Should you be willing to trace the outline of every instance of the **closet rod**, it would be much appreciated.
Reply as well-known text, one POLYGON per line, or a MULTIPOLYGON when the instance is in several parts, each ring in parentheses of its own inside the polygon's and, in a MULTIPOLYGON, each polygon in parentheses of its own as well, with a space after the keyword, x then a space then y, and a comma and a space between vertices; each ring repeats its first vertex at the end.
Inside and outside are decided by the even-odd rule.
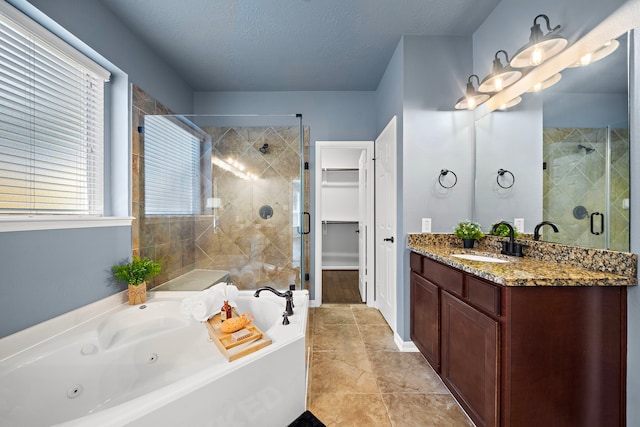
POLYGON ((359 168, 322 168, 322 171, 359 171, 359 168))
POLYGON ((324 220, 323 219, 322 224, 356 224, 359 222, 356 220, 351 221, 343 220, 324 220))

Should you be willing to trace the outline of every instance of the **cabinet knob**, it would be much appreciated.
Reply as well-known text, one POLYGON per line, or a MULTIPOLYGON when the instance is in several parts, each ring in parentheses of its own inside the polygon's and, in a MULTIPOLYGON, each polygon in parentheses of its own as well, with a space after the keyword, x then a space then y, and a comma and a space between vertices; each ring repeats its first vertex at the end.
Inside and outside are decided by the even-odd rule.
POLYGON ((394 238, 393 236, 389 238, 384 238, 383 241, 388 241, 392 243, 394 242, 394 238))

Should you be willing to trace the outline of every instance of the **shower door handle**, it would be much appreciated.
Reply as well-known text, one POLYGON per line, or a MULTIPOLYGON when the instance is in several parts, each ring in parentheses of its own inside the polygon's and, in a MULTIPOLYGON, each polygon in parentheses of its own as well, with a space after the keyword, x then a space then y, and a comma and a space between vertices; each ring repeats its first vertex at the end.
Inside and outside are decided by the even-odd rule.
POLYGON ((303 212, 303 215, 307 217, 308 221, 307 219, 306 224, 303 225, 301 234, 306 235, 306 234, 310 234, 310 224, 311 220, 310 213, 308 212, 303 212), (306 225, 306 232, 305 230, 305 226, 306 225))
POLYGON ((590 230, 592 234, 597 235, 601 235, 604 231, 604 214, 603 214, 599 212, 593 212, 590 216, 590 230), (600 229, 599 231, 595 231, 594 222, 594 217, 599 215, 600 219, 600 229))

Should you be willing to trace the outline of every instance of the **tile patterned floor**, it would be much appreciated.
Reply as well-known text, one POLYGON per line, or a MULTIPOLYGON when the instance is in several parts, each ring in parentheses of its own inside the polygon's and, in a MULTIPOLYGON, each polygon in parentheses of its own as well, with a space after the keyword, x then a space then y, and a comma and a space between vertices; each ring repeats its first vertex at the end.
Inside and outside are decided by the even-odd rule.
POLYGON ((339 426, 358 427, 362 426, 425 427, 431 426, 468 427, 473 425, 446 388, 440 379, 420 353, 399 352, 393 340, 393 333, 378 310, 372 309, 360 304, 336 304, 310 309, 308 329, 308 346, 310 350, 310 358, 307 406, 327 427, 339 426))

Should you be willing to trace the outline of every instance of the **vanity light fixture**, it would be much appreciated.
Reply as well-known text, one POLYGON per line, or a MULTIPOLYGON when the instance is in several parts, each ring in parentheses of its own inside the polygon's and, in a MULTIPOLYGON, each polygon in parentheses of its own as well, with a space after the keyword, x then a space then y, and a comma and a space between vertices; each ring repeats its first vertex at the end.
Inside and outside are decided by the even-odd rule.
POLYGON ((556 34, 562 26, 558 25, 552 29, 550 25, 549 19, 545 14, 541 14, 534 18, 530 36, 529 43, 519 50, 511 60, 510 65, 515 68, 523 68, 540 65, 546 60, 561 52, 569 42, 556 34), (539 25, 536 21, 540 18, 544 18, 549 32, 544 35, 539 25))
POLYGON ((491 74, 485 77, 479 86, 478 91, 486 93, 498 92, 509 86, 519 80, 522 75, 522 71, 515 70, 509 65, 510 61, 507 52, 503 50, 499 50, 495 55, 491 74), (507 60, 507 66, 503 65, 498 56, 502 52, 507 60))
POLYGON ((561 78, 562 77, 560 73, 557 73, 547 79, 537 83, 530 88, 527 92, 538 92, 542 90, 552 86, 558 82, 561 78))
POLYGON ((465 96, 459 98, 455 105, 455 109, 465 109, 472 110, 489 99, 491 97, 487 94, 483 93, 477 91, 473 85, 472 81, 472 77, 476 77, 478 84, 480 83, 478 75, 473 74, 469 76, 465 96))
POLYGON ((614 52, 619 46, 619 41, 614 39, 608 41, 601 47, 593 52, 588 53, 583 56, 579 61, 567 67, 569 68, 585 66, 604 58, 614 52))
POLYGON ((522 101, 522 97, 518 96, 517 97, 501 105, 498 109, 504 111, 512 107, 517 105, 522 101))

